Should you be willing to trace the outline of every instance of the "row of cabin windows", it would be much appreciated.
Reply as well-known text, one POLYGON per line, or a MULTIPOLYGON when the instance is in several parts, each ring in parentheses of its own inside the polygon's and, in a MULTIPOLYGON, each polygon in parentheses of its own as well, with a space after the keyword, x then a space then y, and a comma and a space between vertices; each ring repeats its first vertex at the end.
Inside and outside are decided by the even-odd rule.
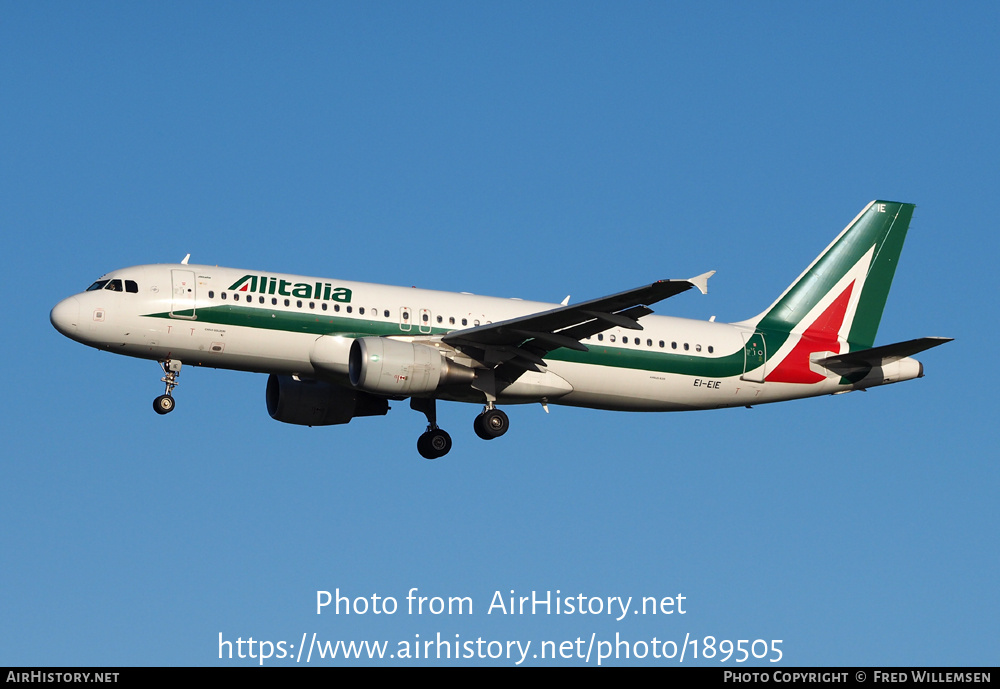
MULTIPOLYGON (((449 325, 457 325, 459 321, 463 327, 468 327, 469 319, 465 318, 457 319, 452 315, 448 320, 449 325)), ((674 340, 671 344, 671 349, 676 350, 680 347, 685 351, 690 351, 692 346, 686 342, 680 345, 674 340)), ((424 311, 421 315, 422 322, 429 325, 430 314, 424 311)), ((410 321, 410 311, 404 311, 401 318, 405 321, 410 321)), ((630 340, 636 345, 641 346, 643 341, 638 337, 634 337, 630 340)), ((371 317, 378 317, 378 309, 372 308, 368 312, 371 317)), ((621 336, 621 344, 630 344, 629 336, 621 336)), ((322 311, 327 311, 329 307, 328 303, 321 301, 320 306, 322 311)), ((316 302, 310 300, 307 304, 309 309, 316 309, 316 302)), ((694 352, 702 352, 702 344, 694 344, 694 352)), ((444 324, 444 316, 438 315, 435 320, 439 324, 444 324)), ((244 299, 249 303, 253 303, 253 295, 247 294, 244 299)), ((291 299, 284 298, 283 303, 286 307, 291 307, 291 299)), ((333 312, 340 312, 341 304, 333 304, 333 312)), ((358 307, 358 315, 366 315, 365 307, 358 307)), ((240 301, 241 295, 237 293, 233 293, 232 297, 234 301, 240 301)), ((300 300, 296 300, 295 304, 297 308, 303 308, 304 302, 300 300)), ((610 342, 615 343, 617 339, 615 333, 608 336, 610 342)), ((658 345, 660 349, 666 348, 665 340, 659 340, 658 345)), ((279 301, 277 297, 271 297, 271 305, 278 305, 279 301)), ((383 313, 383 318, 390 319, 390 312, 387 308, 383 313)), ((258 301, 261 305, 266 303, 266 298, 258 295, 258 301)), ((353 313, 353 308, 350 304, 345 307, 346 313, 353 313)), ((646 339, 646 346, 653 347, 653 339, 646 339)), ((600 333, 596 336, 599 342, 604 340, 604 333, 600 333)), ((219 294, 222 300, 227 300, 227 293, 223 292, 219 294)), ((710 345, 706 348, 708 353, 714 353, 714 347, 710 345)), ((474 319, 473 326, 480 326, 480 320, 474 319)), ((209 291, 208 295, 210 299, 214 299, 214 291, 209 291)), ((90 289, 102 289, 93 285, 90 289)))
MULTIPOLYGON (((310 309, 316 310, 316 301, 305 302, 302 300, 295 300, 295 307, 300 308, 306 306, 310 309)), ((241 299, 241 295, 237 293, 232 293, 232 300, 238 303, 241 299)), ((329 304, 321 301, 320 306, 321 310, 325 311, 329 310, 329 304)), ((248 303, 253 303, 254 299, 252 294, 247 294, 244 299, 248 303)), ((286 298, 282 300, 284 306, 289 307, 292 305, 292 300, 286 298)), ((275 306, 279 305, 279 299, 276 297, 271 297, 270 303, 275 306)), ((258 296, 258 304, 265 304, 267 299, 263 296, 258 296)), ((219 297, 223 300, 228 300, 228 292, 222 292, 219 297)), ((378 313, 377 309, 372 308, 369 312, 370 315, 377 317, 378 313)), ((333 310, 338 313, 342 307, 338 304, 333 304, 333 310)), ((353 307, 349 305, 345 307, 347 313, 353 313, 353 307)), ((358 313, 362 315, 366 313, 365 307, 359 307, 358 313)), ((214 291, 209 291, 208 295, 210 299, 214 299, 215 295, 214 291)), ((388 318, 390 314, 389 310, 384 310, 384 317, 388 318)))
MULTIPOLYGON (((301 300, 295 300, 295 306, 302 309, 305 303, 309 309, 316 309, 316 301, 305 302, 301 300)), ((421 314, 421 319, 425 325, 430 323, 430 316, 426 312, 421 314)), ((378 317, 378 309, 372 308, 367 311, 370 317, 378 317)), ((242 299, 240 293, 232 293, 232 300, 238 302, 242 299)), ((321 310, 326 311, 330 308, 328 303, 321 301, 320 306, 321 310)), ((405 322, 410 320, 410 311, 404 311, 402 317, 405 322)), ((469 318, 458 319, 462 326, 468 326, 469 318)), ((358 315, 366 315, 366 307, 358 307, 358 315)), ((253 303, 253 295, 247 294, 244 299, 248 303, 253 303)), ((386 308, 383 312, 383 317, 387 319, 391 317, 390 311, 386 308)), ((291 307, 291 299, 285 298, 282 304, 287 307, 291 307)), ((258 296, 258 304, 265 304, 267 299, 263 296, 258 296)), ((278 306, 279 298, 271 297, 271 305, 278 306)), ((333 304, 333 312, 340 312, 341 304, 333 304)), ((346 313, 353 313, 353 308, 350 304, 344 307, 346 313)), ((221 292, 220 297, 223 301, 228 299, 228 292, 221 292)), ((436 318, 438 324, 444 324, 444 318, 439 314, 436 318)), ((456 317, 448 317, 449 324, 456 325, 456 317)), ((215 291, 209 291, 208 295, 210 299, 215 299, 215 291)), ((481 323, 477 319, 472 322, 477 326, 481 323)))
MULTIPOLYGON (((670 344, 670 349, 675 350, 681 348, 685 351, 691 351, 692 346, 695 352, 702 352, 703 348, 701 344, 679 343, 673 340, 670 344)), ((638 337, 621 336, 621 344, 628 344, 632 343, 639 346, 642 346, 642 339, 638 337)), ((666 348, 666 342, 663 340, 658 340, 658 346, 661 350, 666 348)), ((609 334, 608 338, 610 342, 615 343, 617 339, 615 334, 609 334)), ((653 340, 647 338, 645 342, 647 347, 654 347, 653 340)), ((596 336, 598 341, 604 341, 604 333, 600 333, 596 336)), ((714 347, 710 345, 706 349, 709 354, 714 353, 714 347)))
MULTIPOLYGON (((420 313, 422 322, 429 325, 430 321, 430 316, 428 312, 420 313)), ((410 316, 410 311, 403 311, 402 315, 403 321, 408 321, 410 316)), ((444 317, 439 314, 436 318, 436 322, 439 324, 444 324, 444 317)), ((462 326, 468 326, 469 319, 461 317, 460 322, 462 326)), ((449 325, 456 325, 456 318, 452 316, 448 318, 449 325)), ((480 325, 480 321, 476 319, 472 322, 476 326, 480 325)))

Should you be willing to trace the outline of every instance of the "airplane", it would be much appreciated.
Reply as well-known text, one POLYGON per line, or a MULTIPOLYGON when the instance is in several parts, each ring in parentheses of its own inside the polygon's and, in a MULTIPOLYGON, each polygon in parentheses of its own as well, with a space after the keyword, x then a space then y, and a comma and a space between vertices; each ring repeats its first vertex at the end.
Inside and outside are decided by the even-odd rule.
POLYGON ((858 390, 923 377, 923 365, 911 356, 952 339, 928 337, 875 347, 875 337, 915 205, 877 200, 868 204, 767 310, 742 322, 726 323, 653 315, 652 305, 693 288, 705 293, 714 270, 689 279, 662 280, 612 295, 575 303, 548 304, 512 299, 189 264, 190 253, 180 264, 142 265, 108 272, 83 291, 56 304, 49 319, 64 336, 97 349, 160 362, 166 391, 152 402, 157 414, 171 413, 182 365, 267 373, 265 397, 268 415, 281 422, 310 426, 343 425, 358 417, 386 415, 390 401, 410 400, 411 408, 424 414, 428 425, 417 441, 418 452, 428 460, 444 456, 453 447, 450 435, 436 424, 437 399, 484 405, 473 425, 476 435, 488 441, 506 434, 510 419, 497 405, 538 403, 621 411, 679 411, 740 407, 858 390))

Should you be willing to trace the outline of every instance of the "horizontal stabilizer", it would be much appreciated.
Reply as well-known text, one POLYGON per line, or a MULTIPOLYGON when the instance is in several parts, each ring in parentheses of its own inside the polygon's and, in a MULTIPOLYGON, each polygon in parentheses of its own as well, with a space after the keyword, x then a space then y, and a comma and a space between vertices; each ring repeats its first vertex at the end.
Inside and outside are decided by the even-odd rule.
POLYGON ((818 359, 813 362, 841 375, 848 376, 883 366, 951 341, 954 338, 936 337, 927 337, 843 354, 834 355, 818 359))

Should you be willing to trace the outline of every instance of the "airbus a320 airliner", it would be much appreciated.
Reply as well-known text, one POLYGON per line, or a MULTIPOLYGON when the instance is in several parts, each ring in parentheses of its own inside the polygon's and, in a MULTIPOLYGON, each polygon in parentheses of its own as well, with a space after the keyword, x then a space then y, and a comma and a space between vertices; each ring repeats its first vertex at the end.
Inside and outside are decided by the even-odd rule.
POLYGON ((50 321, 61 334, 91 347, 160 362, 166 391, 154 400, 154 411, 165 415, 175 408, 173 392, 183 365, 267 373, 266 407, 277 421, 312 426, 345 424, 356 417, 386 415, 391 400, 410 399, 410 407, 425 414, 428 424, 416 445, 422 457, 433 459, 448 454, 453 441, 436 423, 437 399, 483 404, 473 424, 476 435, 489 441, 508 431, 508 416, 496 405, 541 403, 626 411, 682 411, 746 406, 851 391, 922 377, 923 366, 910 356, 950 340, 934 336, 874 347, 875 336, 914 208, 912 204, 873 200, 773 304, 754 318, 727 324, 653 315, 650 305, 695 287, 704 294, 713 271, 685 280, 664 280, 582 303, 556 305, 500 298, 189 264, 144 265, 113 271, 51 309, 50 321))

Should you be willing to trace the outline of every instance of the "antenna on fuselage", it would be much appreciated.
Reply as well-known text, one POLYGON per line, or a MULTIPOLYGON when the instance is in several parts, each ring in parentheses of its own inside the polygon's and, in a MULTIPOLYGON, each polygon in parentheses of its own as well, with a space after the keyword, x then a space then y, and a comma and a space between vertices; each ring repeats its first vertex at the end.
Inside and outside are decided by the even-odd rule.
POLYGON ((189 252, 180 263, 184 265, 187 265, 191 255, 189 252))

